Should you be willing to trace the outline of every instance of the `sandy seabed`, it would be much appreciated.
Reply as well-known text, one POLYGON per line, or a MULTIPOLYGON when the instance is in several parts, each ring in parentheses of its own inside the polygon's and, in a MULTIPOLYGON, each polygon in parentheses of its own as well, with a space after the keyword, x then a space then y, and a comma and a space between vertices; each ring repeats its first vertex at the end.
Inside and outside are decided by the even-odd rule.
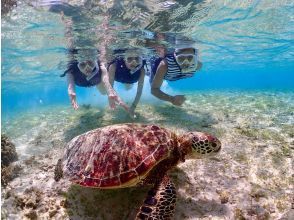
POLYGON ((221 140, 223 148, 219 155, 215 158, 199 160, 188 160, 171 171, 170 175, 176 184, 178 196, 175 216, 176 220, 195 219, 284 219, 294 219, 293 172, 294 128, 294 92, 198 92, 187 96, 187 102, 180 108, 164 103, 157 105, 138 104, 137 112, 138 116, 136 120, 129 119, 122 110, 111 111, 93 106, 81 106, 78 111, 74 111, 68 106, 45 107, 37 111, 29 111, 12 118, 2 120, 2 132, 8 135, 16 147, 20 159, 15 163, 21 167, 16 176, 6 187, 2 187, 1 200, 2 209, 1 214, 2 219, 99 219, 104 220, 133 219, 148 190, 149 187, 112 190, 100 190, 80 187, 70 184, 65 178, 59 182, 53 180, 55 163, 62 155, 65 144, 74 137, 92 129, 112 124, 129 122, 146 123, 152 123, 169 128, 177 133, 193 130, 208 132, 216 136, 221 140))

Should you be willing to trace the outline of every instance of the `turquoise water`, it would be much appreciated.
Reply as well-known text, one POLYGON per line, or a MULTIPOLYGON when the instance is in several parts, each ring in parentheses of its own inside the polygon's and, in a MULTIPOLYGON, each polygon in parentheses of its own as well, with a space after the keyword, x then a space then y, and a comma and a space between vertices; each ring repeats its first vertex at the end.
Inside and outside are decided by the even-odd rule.
MULTIPOLYGON (((74 21, 74 38, 78 47, 82 48, 99 44, 99 37, 90 37, 95 31, 95 25, 100 25, 102 11, 108 14, 112 33, 116 35, 116 44, 108 45, 113 49, 121 48, 126 43, 133 45, 132 41, 136 40, 135 36, 122 35, 120 29, 127 30, 147 30, 152 33, 171 33, 188 37, 195 41, 195 46, 199 49, 203 68, 195 77, 168 84, 169 90, 185 91, 208 90, 294 90, 293 34, 294 30, 293 19, 293 2, 289 1, 199 1, 146 1, 145 5, 139 1, 119 1, 122 3, 86 1, 85 6, 74 1, 36 1, 32 3, 28 1, 23 1, 7 15, 2 18, 2 65, 1 69, 2 83, 2 117, 25 110, 34 109, 45 105, 64 104, 69 104, 64 79, 58 76, 65 70, 68 59, 64 24, 61 21, 59 14, 48 11, 52 4, 69 4, 77 10, 71 17, 74 21)), ((96 94, 102 102, 96 102, 93 97, 94 90, 84 89, 78 89, 78 97, 80 102, 88 104, 106 104, 105 98, 96 94)), ((142 100, 153 100, 146 84, 142 100)), ((151 51, 145 48, 144 53, 150 55, 151 51)), ((120 92, 120 85, 115 88, 120 92)))
MULTIPOLYGON (((1 49, 1 129, 15 145, 19 159, 17 163, 20 167, 1 195, 1 219, 24 219, 28 217, 44 219, 132 219, 147 193, 146 189, 99 190, 73 187, 66 180, 56 183, 53 179, 54 168, 58 158, 62 157, 65 144, 76 136, 93 129, 119 123, 153 123, 169 129, 177 134, 193 130, 211 133, 222 142, 222 150, 217 157, 207 160, 187 160, 170 173, 176 185, 178 197, 175 215, 175 220, 196 219, 285 219, 293 213, 293 157, 294 135, 293 131, 294 115, 294 2, 289 0, 218 1, 202 0, 193 1, 183 0, 110 1, 74 0, 21 0, 8 13, 2 14, 1 49), (76 111, 71 107, 68 96, 66 79, 59 77, 65 70, 69 59, 68 54, 69 38, 73 41, 77 49, 99 48, 105 37, 112 37, 107 46, 107 55, 111 60, 113 50, 129 47, 140 48, 145 59, 155 55, 155 51, 144 43, 160 33, 169 36, 161 43, 170 48, 175 46, 174 38, 187 39, 199 50, 203 67, 194 77, 173 82, 163 82, 162 90, 172 95, 185 94, 187 99, 183 106, 177 107, 156 98, 150 94, 150 83, 146 75, 142 96, 136 110, 137 118, 132 119, 121 108, 111 111, 108 106, 108 100, 94 88, 77 88, 77 97, 80 108, 76 111), (66 18, 72 20, 72 29, 70 37, 58 11, 62 7, 66 18), (109 26, 106 31, 103 21, 107 18, 109 26)), ((137 87, 127 91, 121 84, 116 83, 113 87, 127 104, 132 103, 137 87)))

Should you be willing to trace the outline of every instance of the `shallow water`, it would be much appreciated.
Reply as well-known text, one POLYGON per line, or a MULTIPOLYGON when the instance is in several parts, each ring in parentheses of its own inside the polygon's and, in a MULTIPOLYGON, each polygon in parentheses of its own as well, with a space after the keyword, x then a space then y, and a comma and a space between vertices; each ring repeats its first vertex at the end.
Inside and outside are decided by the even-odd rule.
MULTIPOLYGON (((53 179, 54 165, 63 152, 64 145, 74 137, 92 129, 113 124, 130 122, 139 123, 153 123, 168 128, 177 133, 194 130, 212 133, 222 141, 223 149, 218 156, 209 160, 188 160, 170 174, 177 185, 178 197, 175 219, 243 219, 278 219, 293 214, 293 185, 294 107, 293 10, 293 1, 163 1, 159 0, 141 1, 52 1, 48 0, 28 1, 23 0, 7 14, 2 16, 1 81, 1 113, 2 118, 1 129, 15 144, 21 170, 6 188, 2 188, 2 219, 16 219, 33 218, 34 212, 40 219, 132 219, 140 203, 144 198, 147 189, 131 189, 106 192, 70 186, 68 182, 55 183, 53 179), (89 89, 77 88, 80 109, 75 112, 68 101, 66 81, 58 76, 64 72, 68 59, 68 39, 65 35, 65 26, 57 12, 49 8, 59 3, 66 8, 66 15, 73 19, 73 38, 78 49, 97 48, 105 34, 111 35, 113 41, 107 45, 111 59, 111 50, 127 46, 141 48, 146 59, 156 52, 141 43, 158 33, 164 33, 170 36, 163 43, 169 47, 175 47, 174 38, 187 37, 199 51, 203 67, 193 78, 163 84, 163 90, 171 94, 185 94, 187 99, 182 107, 176 107, 155 98, 150 94, 150 86, 146 75, 142 98, 136 110, 137 118, 132 120, 122 109, 110 110, 105 96, 100 95, 94 88, 89 89), (110 27, 107 33, 101 26, 104 14, 108 15, 110 27)), ((122 85, 115 84, 115 88, 125 102, 131 103, 137 87, 126 92, 122 85)))
MULTIPOLYGON (((223 147, 219 156, 213 160, 189 160, 182 164, 171 176, 177 184, 179 196, 175 219, 209 219, 209 215, 215 219, 236 218, 237 213, 252 219, 268 216, 273 219, 279 219, 291 206, 293 152, 294 137, 293 128, 294 92, 273 93, 269 92, 200 92, 189 95, 186 104, 180 109, 172 106, 163 104, 155 105, 139 105, 137 122, 159 124, 178 133, 193 130, 204 131, 214 134, 221 140, 223 147)), ((40 190, 44 192, 36 209, 39 216, 48 217, 48 212, 44 211, 44 207, 56 210, 54 204, 58 204, 65 196, 72 205, 68 207, 57 208, 55 218, 69 216, 73 219, 115 219, 117 215, 129 220, 135 214, 134 209, 144 197, 147 189, 124 190, 105 192, 97 190, 74 188, 67 190, 63 188, 59 189, 57 184, 52 180, 53 170, 52 162, 62 155, 62 148, 66 142, 77 135, 98 127, 119 123, 132 122, 121 110, 112 112, 102 108, 90 106, 84 106, 78 111, 73 113, 69 106, 60 106, 44 108, 34 113, 26 113, 2 122, 3 130, 12 138, 22 159, 29 159, 35 161, 31 168, 24 166, 21 176, 16 178, 4 192, 10 191, 13 195, 6 202, 2 203, 2 209, 6 211, 7 215, 13 217, 25 215, 28 209, 15 213, 8 211, 16 198, 34 195, 40 190), (97 204, 100 209, 94 209, 93 203, 101 200, 105 202, 97 204), (27 187, 34 189, 28 193, 21 194, 27 187), (110 212, 109 206, 118 208, 116 212, 110 212), (57 189, 64 191, 61 195, 55 193, 57 189), (30 159, 32 153, 40 156, 30 159), (126 195, 130 195, 130 199, 125 200, 126 195), (126 201, 118 204, 114 201, 126 201), (52 200, 51 205, 45 203, 52 200), (13 192, 17 189, 18 193, 13 192)))
MULTIPOLYGON (((149 39, 156 33, 164 33, 171 36, 162 42, 169 47, 175 47, 174 38, 188 37, 190 43, 200 50, 200 59, 204 64, 202 70, 192 78, 170 83, 171 91, 178 90, 224 90, 228 89, 239 90, 293 90, 294 86, 293 69, 293 37, 294 28, 292 15, 293 3, 289 1, 169 1, 154 0, 150 1, 120 1, 120 5, 114 1, 58 1, 41 0, 37 1, 19 1, 18 6, 2 18, 2 50, 2 64, 1 68, 2 86, 2 117, 13 112, 17 113, 25 109, 34 109, 41 105, 68 103, 65 80, 58 76, 64 72, 68 59, 68 38, 65 33, 66 29, 60 15, 56 11, 49 12, 50 8, 57 4, 61 5, 70 12, 68 16, 73 22, 72 38, 77 48, 94 48, 100 45, 101 39, 105 34, 101 28, 102 11, 108 14, 110 27, 107 36, 112 36, 112 43, 108 43, 109 55, 112 49, 120 49, 127 46, 141 48, 145 57, 153 56, 155 52, 141 43, 149 39)), ((90 91, 79 89, 80 100, 88 99, 90 91)), ((145 90, 144 95, 149 96, 151 90, 145 90)), ((124 91, 119 87, 115 86, 120 93, 124 91)), ((92 104, 92 98, 84 104, 92 104)))
POLYGON ((293 92, 223 92, 218 91, 212 92, 206 91, 204 92, 195 92, 187 96, 187 100, 183 107, 180 108, 162 103, 158 104, 143 104, 137 108, 137 119, 130 119, 126 113, 120 109, 113 111, 107 108, 96 106, 86 105, 82 105, 79 111, 73 111, 70 106, 62 105, 43 107, 36 111, 28 111, 19 115, 2 120, 2 131, 14 140, 17 144, 22 146, 24 151, 30 152, 30 143, 39 145, 36 150, 47 150, 38 141, 42 142, 46 145, 53 139, 51 138, 68 141, 77 135, 92 129, 118 123, 136 122, 141 123, 153 123, 179 130, 188 130, 192 129, 208 131, 218 134, 227 131, 215 130, 211 130, 214 124, 223 123, 225 124, 230 122, 236 128, 241 127, 240 132, 257 138, 260 134, 262 139, 290 140, 293 135, 292 127, 294 118, 294 99, 293 92), (177 118, 178 122, 174 122, 173 118, 177 118))

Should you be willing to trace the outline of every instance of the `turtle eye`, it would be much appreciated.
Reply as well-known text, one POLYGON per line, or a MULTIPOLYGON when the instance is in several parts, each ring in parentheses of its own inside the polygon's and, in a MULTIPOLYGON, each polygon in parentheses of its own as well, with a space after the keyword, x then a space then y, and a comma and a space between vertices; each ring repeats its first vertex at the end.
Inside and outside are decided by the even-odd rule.
POLYGON ((213 142, 211 145, 214 151, 215 152, 219 152, 221 149, 221 144, 217 142, 213 142))
POLYGON ((216 148, 217 146, 218 145, 214 142, 211 144, 213 148, 216 148))

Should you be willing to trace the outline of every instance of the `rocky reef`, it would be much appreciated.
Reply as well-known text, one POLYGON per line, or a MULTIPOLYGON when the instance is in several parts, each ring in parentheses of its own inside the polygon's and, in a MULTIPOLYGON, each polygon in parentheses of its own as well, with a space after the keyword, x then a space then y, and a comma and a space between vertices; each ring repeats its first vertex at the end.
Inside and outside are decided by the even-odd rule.
POLYGON ((11 163, 17 160, 17 155, 16 151, 15 146, 8 138, 6 135, 2 134, 1 137, 1 165, 2 167, 6 167, 10 165, 10 163, 11 163))
POLYGON ((1 180, 2 186, 6 186, 8 182, 12 180, 13 178, 17 176, 18 171, 20 170, 20 166, 11 164, 13 162, 17 160, 18 158, 16 151, 15 146, 8 138, 6 135, 2 134, 1 137, 1 180))
POLYGON ((17 0, 1 0, 1 14, 4 15, 8 14, 12 9, 13 7, 17 6, 17 0))

